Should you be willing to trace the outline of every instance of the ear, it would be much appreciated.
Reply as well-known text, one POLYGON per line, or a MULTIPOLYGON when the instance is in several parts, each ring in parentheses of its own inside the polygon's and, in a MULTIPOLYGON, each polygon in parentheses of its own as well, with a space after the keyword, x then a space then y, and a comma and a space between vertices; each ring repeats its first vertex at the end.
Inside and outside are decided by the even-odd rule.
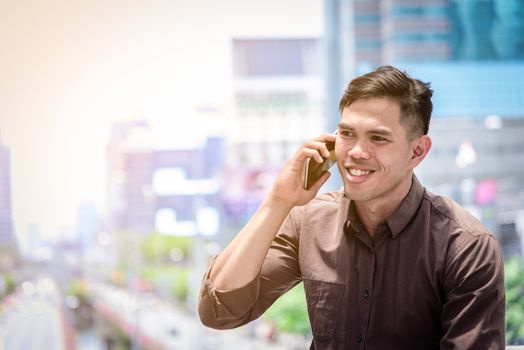
POLYGON ((410 164, 412 168, 414 168, 419 165, 426 156, 431 148, 432 144, 431 138, 427 135, 423 135, 412 141, 412 155, 410 160, 410 164))

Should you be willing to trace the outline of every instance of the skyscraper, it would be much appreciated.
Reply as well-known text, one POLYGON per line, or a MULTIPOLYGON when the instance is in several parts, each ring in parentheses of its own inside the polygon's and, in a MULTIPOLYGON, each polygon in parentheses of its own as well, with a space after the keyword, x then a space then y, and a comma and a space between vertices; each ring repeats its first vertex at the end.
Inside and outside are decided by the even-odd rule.
POLYGON ((150 125, 146 121, 139 120, 137 121, 121 122, 113 125, 110 139, 106 148, 107 162, 107 191, 109 222, 109 228, 113 230, 119 230, 131 228, 141 230, 146 226, 153 227, 153 214, 151 205, 143 201, 142 188, 145 184, 150 183, 149 177, 152 150, 151 131, 150 125), (129 207, 136 207, 138 202, 140 205, 135 217, 135 212, 131 213, 129 207), (134 160, 134 170, 129 168, 131 162, 128 158, 134 160), (135 174, 131 182, 129 171, 135 174), (136 179, 142 174, 143 179, 136 179))
POLYGON ((519 35, 524 28, 524 23, 521 19, 524 14, 524 3, 520 1, 488 0, 432 0, 428 1, 412 0, 357 0, 351 1, 339 0, 340 13, 353 13, 353 28, 346 26, 347 30, 354 32, 356 63, 372 65, 389 64, 398 64, 398 62, 468 60, 503 60, 524 58, 524 36, 519 35))
POLYGON ((451 29, 448 13, 448 1, 444 0, 424 1, 404 1, 394 0, 384 1, 374 0, 370 1, 356 0, 346 6, 353 6, 354 16, 355 48, 357 63, 378 64, 402 60, 439 60, 448 59, 451 55, 449 36, 451 29))
POLYGON ((10 151, 8 147, 2 144, 2 141, 0 137, 0 245, 11 245, 15 243, 13 224, 11 198, 11 188, 10 165, 10 151))
POLYGON ((320 41, 315 38, 245 38, 233 40, 234 90, 234 112, 231 119, 226 137, 226 164, 231 167, 246 166, 280 166, 298 147, 308 137, 314 136, 326 128, 326 120, 323 114, 323 89, 320 41))
POLYGON ((218 137, 208 137, 204 146, 185 149, 155 149, 151 142, 152 127, 145 121, 114 123, 107 149, 108 171, 107 181, 110 230, 117 232, 127 230, 138 232, 144 234, 152 232, 156 229, 164 233, 179 235, 205 234, 206 228, 202 226, 203 221, 215 220, 217 212, 210 213, 209 207, 219 207, 219 186, 217 180, 218 174, 222 166, 222 139, 218 137))

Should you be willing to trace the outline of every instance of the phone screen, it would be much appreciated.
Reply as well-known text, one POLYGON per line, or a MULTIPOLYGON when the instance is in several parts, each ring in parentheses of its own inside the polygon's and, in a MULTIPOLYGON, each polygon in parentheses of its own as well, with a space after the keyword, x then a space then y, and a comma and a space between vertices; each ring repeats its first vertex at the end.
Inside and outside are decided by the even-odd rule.
POLYGON ((324 158, 324 162, 320 163, 316 162, 313 158, 306 159, 305 168, 304 189, 309 190, 314 184, 332 165, 336 163, 335 148, 335 141, 326 141, 325 143, 327 148, 330 152, 330 158, 324 158))

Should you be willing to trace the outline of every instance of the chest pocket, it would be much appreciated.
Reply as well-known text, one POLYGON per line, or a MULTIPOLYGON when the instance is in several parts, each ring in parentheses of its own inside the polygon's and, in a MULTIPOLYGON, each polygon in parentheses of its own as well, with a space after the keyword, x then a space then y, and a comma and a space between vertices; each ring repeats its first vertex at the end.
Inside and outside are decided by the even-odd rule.
POLYGON ((326 341, 332 338, 336 330, 342 312, 341 303, 344 292, 345 286, 341 284, 334 283, 315 280, 304 279, 304 286, 306 295, 309 318, 311 323, 313 337, 318 341, 326 341))

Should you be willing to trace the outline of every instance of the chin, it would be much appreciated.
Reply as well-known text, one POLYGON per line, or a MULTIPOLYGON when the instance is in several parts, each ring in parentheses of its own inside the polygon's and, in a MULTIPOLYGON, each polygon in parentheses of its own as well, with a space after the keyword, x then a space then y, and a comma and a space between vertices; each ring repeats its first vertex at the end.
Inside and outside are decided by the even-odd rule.
POLYGON ((359 201, 364 200, 366 197, 365 193, 362 193, 362 191, 356 191, 353 187, 353 190, 350 185, 344 184, 344 192, 345 196, 346 196, 352 200, 359 201))
POLYGON ((366 201, 372 198, 377 196, 381 189, 380 184, 373 182, 368 182, 359 184, 355 184, 348 181, 349 182, 344 182, 344 192, 346 196, 353 200, 358 201, 366 201))

